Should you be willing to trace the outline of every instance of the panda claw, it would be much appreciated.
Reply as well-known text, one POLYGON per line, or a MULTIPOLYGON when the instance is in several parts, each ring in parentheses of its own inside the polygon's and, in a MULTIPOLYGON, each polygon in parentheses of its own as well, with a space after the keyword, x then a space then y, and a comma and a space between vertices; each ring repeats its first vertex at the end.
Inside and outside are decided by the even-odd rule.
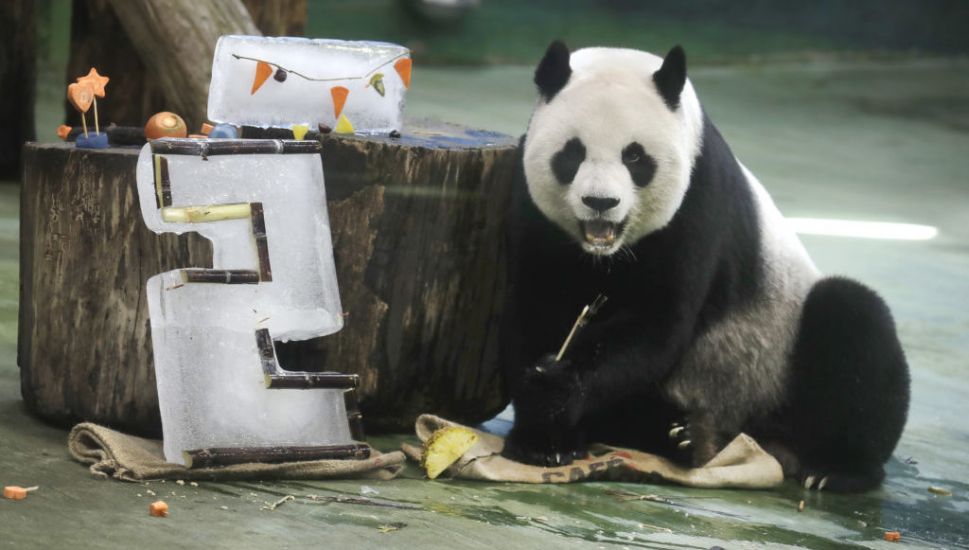
POLYGON ((685 427, 677 425, 676 425, 671 429, 669 430, 668 434, 669 438, 676 438, 679 434, 685 430, 685 427))
POLYGON ((805 478, 803 487, 808 490, 812 489, 815 480, 815 476, 814 475, 810 475, 805 478))
POLYGON ((692 441, 690 440, 685 440, 681 442, 677 445, 678 449, 682 450, 686 449, 692 445, 692 441))
POLYGON ((819 482, 817 488, 818 491, 820 491, 824 489, 824 488, 827 484, 828 480, 828 476, 824 476, 819 482))

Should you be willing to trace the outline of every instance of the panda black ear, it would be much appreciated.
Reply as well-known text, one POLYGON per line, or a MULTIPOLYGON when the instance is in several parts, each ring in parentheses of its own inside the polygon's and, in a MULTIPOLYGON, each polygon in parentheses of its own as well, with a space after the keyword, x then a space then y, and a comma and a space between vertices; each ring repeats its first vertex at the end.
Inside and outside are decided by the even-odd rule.
POLYGON ((534 81, 546 102, 550 101, 567 83, 572 73, 570 65, 570 52, 567 46, 561 40, 555 40, 549 46, 543 58, 535 71, 534 81))
POLYGON ((686 59, 684 49, 679 45, 675 45, 667 54, 660 69, 653 74, 653 80, 660 94, 671 110, 676 110, 679 105, 680 97, 686 78, 686 59))

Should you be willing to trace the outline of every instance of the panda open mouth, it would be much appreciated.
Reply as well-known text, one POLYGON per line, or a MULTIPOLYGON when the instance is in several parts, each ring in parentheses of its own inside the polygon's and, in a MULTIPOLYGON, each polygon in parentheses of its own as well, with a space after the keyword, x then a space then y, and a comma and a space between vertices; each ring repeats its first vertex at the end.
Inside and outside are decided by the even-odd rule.
POLYGON ((625 221, 619 223, 598 219, 593 219, 580 222, 580 228, 586 242, 596 248, 609 248, 616 242, 621 235, 625 226, 625 221))

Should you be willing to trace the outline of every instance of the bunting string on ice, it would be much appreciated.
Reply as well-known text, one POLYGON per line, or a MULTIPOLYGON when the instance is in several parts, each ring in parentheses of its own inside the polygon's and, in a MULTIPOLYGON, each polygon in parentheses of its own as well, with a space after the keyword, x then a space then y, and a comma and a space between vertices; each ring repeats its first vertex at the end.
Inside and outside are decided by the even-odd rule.
MULTIPOLYGON (((409 87, 411 66, 411 60, 405 56, 409 53, 403 53, 381 63, 363 75, 358 76, 336 77, 325 78, 313 77, 262 59, 231 54, 235 59, 253 61, 257 63, 256 79, 253 84, 253 94, 272 73, 273 66, 287 74, 292 74, 309 81, 318 82, 328 82, 369 79, 380 69, 395 62, 394 66, 406 87, 409 87)), ((284 76, 280 81, 286 80, 284 76)))

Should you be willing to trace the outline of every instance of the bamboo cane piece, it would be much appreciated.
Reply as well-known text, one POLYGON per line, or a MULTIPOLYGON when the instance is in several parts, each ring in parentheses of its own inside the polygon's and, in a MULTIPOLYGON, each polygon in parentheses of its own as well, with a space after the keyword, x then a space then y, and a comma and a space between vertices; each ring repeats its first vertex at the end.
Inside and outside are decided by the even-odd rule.
POLYGON ((150 141, 152 152, 156 154, 173 155, 194 155, 204 157, 222 155, 263 154, 319 154, 322 150, 320 142, 313 140, 253 139, 238 140, 222 139, 214 140, 202 139, 162 138, 150 141))
POLYGON ((266 231, 263 204, 258 202, 250 204, 252 229, 257 251, 260 282, 272 282, 272 271, 269 254, 268 239, 266 231))
POLYGON ((177 207, 163 207, 161 213, 162 220, 169 223, 202 223, 249 218, 252 214, 251 205, 247 203, 237 203, 233 204, 177 207))
POLYGON ((345 405, 351 436, 355 441, 366 441, 363 423, 363 417, 359 407, 358 392, 356 388, 352 388, 344 393, 345 405))
POLYGON ((181 271, 183 284, 192 283, 235 284, 257 284, 260 280, 259 273, 252 270, 225 270, 203 269, 187 269, 181 271))
POLYGON ((266 389, 355 389, 359 384, 359 376, 355 374, 347 374, 332 372, 287 371, 280 368, 276 358, 273 343, 268 329, 258 329, 255 334, 264 373, 264 381, 266 389))
POLYGON ((212 448, 184 451, 183 456, 187 468, 204 468, 249 463, 273 463, 324 460, 363 460, 369 458, 371 454, 371 448, 365 444, 349 444, 345 445, 278 447, 212 448))
POLYGON ((571 342, 576 334, 602 306, 608 298, 600 294, 592 303, 584 307, 580 314, 573 325, 567 337, 556 356, 556 362, 561 361, 571 342))
POLYGON ((156 204, 158 208, 167 207, 172 205, 172 200, 171 183, 167 160, 163 155, 153 155, 154 167, 154 177, 156 192, 156 204))

